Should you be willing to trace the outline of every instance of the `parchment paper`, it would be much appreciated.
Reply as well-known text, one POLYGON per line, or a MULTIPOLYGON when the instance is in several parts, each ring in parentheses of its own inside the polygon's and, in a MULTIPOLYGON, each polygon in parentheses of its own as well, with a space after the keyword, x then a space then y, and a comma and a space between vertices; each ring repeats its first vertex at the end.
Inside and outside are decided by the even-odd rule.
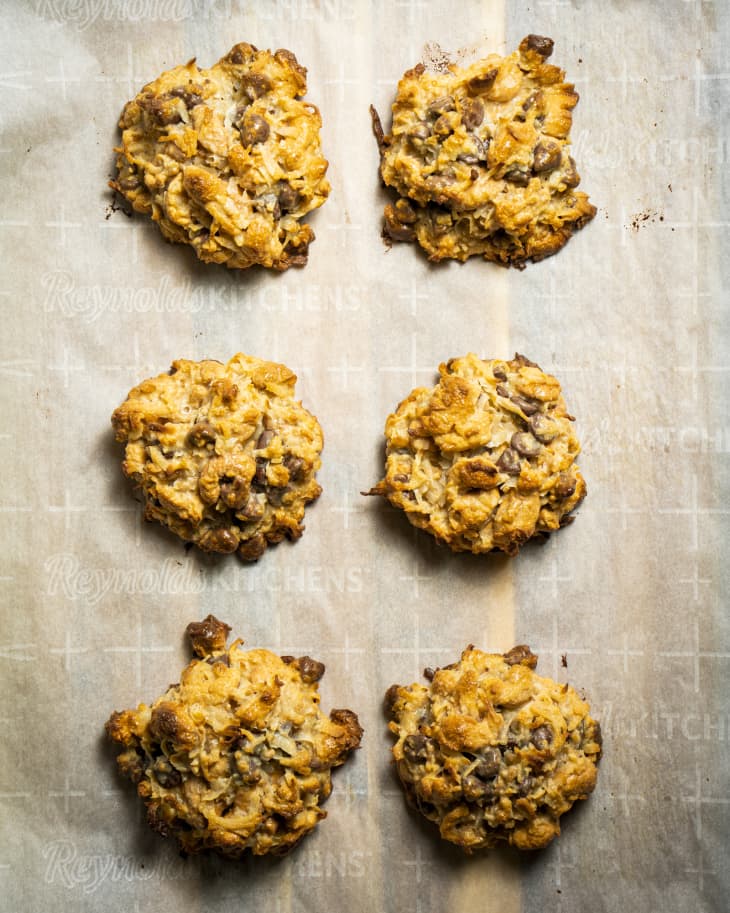
POLYGON ((714 911, 726 909, 730 637, 727 615, 728 370, 728 4, 703 0, 526 3, 327 0, 104 0, 18 0, 2 5, 3 331, 0 337, 2 490, 1 631, 0 906, 7 911, 403 911, 714 911), (132 787, 119 778, 102 727, 110 712, 156 698, 188 660, 183 627, 212 611, 249 643, 326 662, 322 706, 355 708, 366 730, 363 747, 337 777, 326 820, 290 857, 279 861, 180 860, 173 845, 148 832, 132 787), (573 121, 574 157, 599 215, 558 256, 518 273, 478 261, 432 267, 408 244, 386 252, 379 237, 384 199, 367 109, 373 101, 386 118, 397 78, 436 42, 445 50, 511 51, 529 31, 555 38, 555 54, 582 96, 573 121), (309 99, 321 107, 333 195, 312 220, 317 235, 306 270, 236 274, 197 263, 189 250, 164 243, 154 225, 108 209, 117 119, 124 102, 164 69, 194 57, 208 67, 238 41, 292 49, 309 69, 309 99), (450 663, 467 643, 500 651, 522 641, 541 655, 539 670, 585 690, 605 732, 605 753, 594 797, 566 817, 562 837, 547 850, 527 857, 503 850, 467 859, 407 809, 391 769, 382 695, 389 684, 416 680, 424 666, 450 663), (109 415, 134 384, 166 369, 175 357, 226 359, 239 350, 284 362, 299 374, 298 394, 326 432, 321 499, 308 510, 304 539, 272 548, 256 566, 202 557, 156 527, 143 524, 109 427, 109 415), (488 358, 522 352, 559 376, 585 448, 580 462, 590 489, 574 525, 515 559, 451 556, 387 506, 359 496, 380 477, 384 418, 414 385, 432 383, 438 362, 474 350, 488 358))

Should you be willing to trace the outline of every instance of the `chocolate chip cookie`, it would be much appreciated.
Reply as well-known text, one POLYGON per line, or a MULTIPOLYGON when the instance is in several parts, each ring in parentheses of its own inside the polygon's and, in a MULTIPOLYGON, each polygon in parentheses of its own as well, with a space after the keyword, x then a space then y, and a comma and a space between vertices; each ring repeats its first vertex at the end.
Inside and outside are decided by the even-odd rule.
POLYGON ((576 191, 580 178, 569 152, 572 111, 579 98, 572 85, 564 81, 564 71, 546 62, 553 49, 552 39, 531 35, 522 40, 518 51, 504 58, 493 54, 464 68, 452 64, 446 72, 430 72, 421 64, 405 73, 398 86, 390 133, 385 135, 375 108, 370 108, 380 151, 380 171, 383 182, 397 191, 398 199, 386 207, 384 233, 388 240, 417 241, 433 262, 449 258, 463 261, 476 254, 505 265, 521 266, 556 253, 576 231, 594 217, 596 210, 584 193, 576 191))
POLYGON ((586 495, 586 483, 574 462, 580 450, 557 380, 520 354, 511 361, 483 360, 473 354, 450 360, 439 367, 440 379, 436 387, 414 389, 386 421, 386 475, 369 493, 383 495, 395 506, 403 509, 410 523, 427 531, 455 551, 488 552, 497 549, 514 556, 524 542, 536 535, 552 532, 571 521, 570 513, 586 495))
POLYGON ((397 739, 392 751, 407 798, 424 816, 438 825, 442 837, 469 852, 506 842, 522 850, 546 847, 560 832, 559 818, 578 800, 587 798, 595 786, 602 742, 599 724, 589 715, 589 705, 569 686, 538 676, 534 671, 537 659, 526 646, 517 646, 506 654, 487 654, 469 645, 462 654, 460 661, 435 671, 425 670, 432 680, 429 685, 390 686, 385 702, 391 718, 389 728, 397 739))
POLYGON ((332 710, 328 717, 319 708, 318 682, 325 670, 323 664, 308 657, 280 657, 264 649, 243 651, 241 639, 226 647, 229 626, 210 615, 202 622, 188 625, 187 632, 196 656, 181 673, 180 680, 150 706, 141 703, 136 709, 113 713, 105 727, 110 738, 124 747, 117 760, 120 771, 133 782, 146 805, 149 825, 164 836, 174 836, 187 854, 209 849, 237 859, 249 849, 254 855, 283 854, 290 850, 327 815, 320 805, 331 793, 331 769, 344 763, 351 751, 359 746, 362 733, 356 714, 348 710, 332 710))
POLYGON ((289 50, 263 51, 242 42, 210 69, 199 69, 194 60, 163 73, 125 106, 119 122, 123 137, 117 160, 118 175, 109 185, 126 197, 137 211, 150 215, 169 241, 191 245, 201 260, 243 270, 256 264, 279 270, 305 265, 314 232, 302 219, 326 200, 330 188, 325 176, 328 164, 321 151, 319 109, 302 99, 306 91, 306 70, 289 50))
POLYGON ((301 537, 305 507, 322 492, 314 477, 321 464, 322 432, 317 419, 293 399, 296 376, 286 366, 239 354, 227 362, 176 360, 168 373, 146 380, 131 390, 125 402, 113 412, 112 423, 118 441, 126 444, 123 472, 140 486, 144 497, 146 519, 158 521, 182 538, 208 552, 233 553, 249 561, 261 557, 268 544, 301 537))

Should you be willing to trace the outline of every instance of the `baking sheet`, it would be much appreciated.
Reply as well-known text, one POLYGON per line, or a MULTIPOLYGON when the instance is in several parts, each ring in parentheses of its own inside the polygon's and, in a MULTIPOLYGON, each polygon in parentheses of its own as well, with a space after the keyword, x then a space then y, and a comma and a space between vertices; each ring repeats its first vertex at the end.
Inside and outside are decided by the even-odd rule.
POLYGON ((0 896, 6 910, 272 910, 490 911, 721 910, 727 896, 730 634, 726 610, 728 566, 721 558, 728 520, 728 215, 728 6, 705 0, 674 0, 665 4, 558 0, 526 3, 328 0, 104 0, 18 0, 4 4, 2 138, 4 201, 0 230, 3 249, 0 451, 7 471, 0 501, 5 545, 0 559, 3 762, 0 775, 0 896), (110 712, 156 698, 187 660, 183 627, 213 611, 253 646, 313 655, 326 663, 322 706, 353 707, 367 730, 361 751, 336 776, 327 819, 289 858, 278 860, 179 859, 174 846, 147 831, 131 786, 119 778, 101 729, 110 712), (430 266, 407 244, 386 253, 378 236, 383 203, 367 105, 387 111, 398 75, 436 50, 512 51, 529 31, 555 38, 555 57, 582 94, 573 126, 574 157, 599 215, 558 256, 517 273, 479 262, 430 266), (305 271, 238 274, 199 264, 188 250, 165 244, 152 224, 108 210, 116 120, 124 102, 161 71, 194 56, 207 67, 239 40, 292 49, 309 69, 309 98, 322 109, 332 195, 311 221, 317 236, 305 271), (503 850, 470 858, 439 842, 428 825, 407 810, 391 769, 381 696, 390 683, 416 680, 424 666, 448 663, 470 642, 497 651, 525 641, 541 656, 538 670, 585 689, 603 726, 606 746, 596 793, 564 819, 564 835, 547 850, 527 857, 503 850), (178 358, 229 357, 238 350, 287 363, 300 376, 297 393, 321 421, 326 435, 320 500, 308 509, 304 539, 271 549, 255 567, 200 556, 141 519, 110 432, 109 416, 131 386, 178 358), (524 353, 558 375, 577 421, 589 494, 574 525, 514 560, 448 555, 386 506, 358 495, 379 477, 384 417, 414 385, 432 382, 438 362, 471 349, 487 357, 524 353))

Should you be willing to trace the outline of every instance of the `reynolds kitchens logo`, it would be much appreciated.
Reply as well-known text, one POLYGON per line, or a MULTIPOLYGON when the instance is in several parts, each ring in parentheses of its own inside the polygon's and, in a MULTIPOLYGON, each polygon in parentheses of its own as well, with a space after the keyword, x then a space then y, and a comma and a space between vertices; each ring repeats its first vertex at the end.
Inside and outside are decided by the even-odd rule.
POLYGON ((46 884, 59 884, 70 890, 80 888, 87 894, 92 894, 101 886, 108 883, 123 882, 182 880, 196 877, 194 867, 184 865, 179 859, 159 860, 143 863, 134 857, 110 854, 83 854, 78 851, 76 845, 69 841, 59 840, 45 845, 42 851, 46 864, 44 879, 46 884))
POLYGON ((232 0, 36 0, 36 12, 39 17, 58 22, 70 22, 75 24, 79 30, 85 30, 98 21, 137 22, 153 21, 166 22, 179 22, 193 17, 218 18, 222 17, 229 18, 232 13, 232 0))
POLYGON ((45 562, 44 568, 48 576, 48 595, 62 595, 70 599, 84 599, 89 605, 95 605, 108 595, 145 595, 158 594, 167 595, 198 594, 204 590, 202 575, 196 573, 191 562, 179 563, 176 559, 168 558, 157 568, 90 568, 83 566, 75 554, 61 553, 50 556, 45 562))
POLYGON ((82 286, 76 285, 73 275, 65 270, 54 270, 43 275, 41 281, 45 290, 44 311, 51 313, 60 313, 68 318, 78 316, 88 323, 92 323, 103 315, 111 313, 130 313, 134 314, 151 313, 198 313, 205 307, 207 300, 202 290, 193 288, 189 280, 176 287, 167 275, 163 275, 155 286, 150 287, 82 286))
POLYGON ((58 22, 71 22, 82 31, 99 22, 179 22, 190 19, 230 19, 235 15, 255 16, 263 20, 287 21, 308 20, 351 20, 355 18, 357 6, 354 0, 249 0, 36 0, 36 13, 41 18, 58 22))

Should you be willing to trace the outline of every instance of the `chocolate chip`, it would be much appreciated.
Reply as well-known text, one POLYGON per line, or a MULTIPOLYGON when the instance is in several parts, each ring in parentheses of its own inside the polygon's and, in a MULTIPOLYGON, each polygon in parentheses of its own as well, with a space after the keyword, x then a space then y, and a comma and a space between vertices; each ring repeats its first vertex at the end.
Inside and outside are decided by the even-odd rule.
POLYGON ((261 534, 257 534, 256 536, 248 540, 241 542, 238 549, 238 554, 245 560, 255 561, 264 553, 267 547, 267 543, 265 537, 261 534))
POLYGON ((518 395, 512 395, 510 398, 513 403, 518 406, 525 415, 530 416, 536 413, 539 408, 539 404, 534 401, 518 395))
POLYGON ((493 779, 499 771, 501 766, 501 754, 498 749, 492 746, 487 746, 482 753, 482 758, 472 772, 476 776, 483 780, 493 779))
POLYGON ((226 641, 231 629, 230 626, 220 621, 210 613, 203 621, 189 623, 186 629, 186 633, 190 640, 193 650, 197 656, 203 657, 213 653, 220 652, 225 649, 226 641))
POLYGON ((503 367, 497 366, 493 366, 492 370, 493 376, 497 379, 505 381, 507 380, 507 374, 503 367))
POLYGON ((462 110, 461 114, 462 122, 467 130, 473 130, 483 122, 484 116, 484 105, 477 99, 465 99, 462 105, 462 110))
POLYGON ((547 140, 543 140, 535 146, 533 154, 533 164, 532 168, 533 172, 538 173, 550 172, 560 165, 562 154, 562 150, 560 144, 547 140))
POLYGON ((453 132, 451 121, 446 115, 441 115, 435 122, 433 128, 433 133, 440 137, 445 137, 449 135, 453 132))
POLYGON ((580 182, 580 178, 577 172, 575 162, 572 157, 568 157, 568 161, 563 176, 564 183, 569 187, 576 187, 580 182))
POLYGON ((447 170, 436 172, 428 176, 425 180, 430 190, 435 190, 444 189, 456 182, 456 176, 452 169, 447 169, 447 170))
POLYGON ((356 731, 362 732, 357 715, 353 711, 346 709, 333 709, 329 715, 332 721, 346 728, 356 731))
POLYGON ((269 461, 259 457, 256 461, 256 471, 253 478, 258 485, 266 486, 266 468, 269 464, 269 461))
POLYGON ((547 37, 530 34, 520 43, 520 50, 528 49, 535 51, 546 60, 552 53, 554 45, 553 40, 547 37))
POLYGON ((552 742, 553 734, 551 728, 545 724, 532 731, 531 736, 531 740, 537 749, 543 749, 552 742))
POLYGON ((527 366, 528 367, 534 367, 539 369, 539 365, 525 357, 525 356, 515 352, 514 361, 521 367, 527 366))
POLYGON ((534 669, 537 663, 537 657, 530 649, 527 645, 517 645, 504 654, 503 658, 506 664, 510 665, 515 665, 519 664, 527 666, 529 668, 534 669))
POLYGON ((537 412, 528 419, 528 424, 532 433, 536 439, 544 443, 549 443, 557 436, 559 429, 557 423, 541 412, 537 412))
POLYGON ((473 775, 468 775, 462 778, 461 787, 464 798, 469 802, 477 802, 494 797, 494 790, 491 784, 486 783, 478 777, 473 775))
POLYGON ((511 394, 509 389, 506 385, 502 384, 498 384, 496 388, 496 392, 500 397, 509 399, 511 394))
POLYGON ((149 729, 152 735, 161 740, 164 739, 175 738, 178 732, 178 719, 175 713, 170 709, 162 707, 157 707, 152 710, 149 723, 149 729))
POLYGON ((601 748, 603 744, 603 739, 601 727, 599 721, 594 721, 593 735, 593 739, 601 748))
POLYGON ((542 412, 538 412, 529 418, 527 423, 530 427, 530 431, 534 434, 536 438, 544 444, 549 444, 557 435, 559 430, 558 424, 542 412))
POLYGON ((278 200, 281 210, 284 212, 295 210, 301 201, 301 196, 290 184, 284 183, 278 193, 278 200))
POLYGON ((519 475, 521 471, 521 464, 517 453, 512 448, 506 448, 500 456, 496 465, 500 471, 509 475, 519 475))
POLYGON ((182 121, 183 117, 182 113, 178 110, 178 105, 172 102, 173 95, 169 94, 165 94, 160 96, 148 95, 142 96, 138 101, 139 106, 151 116, 158 124, 166 126, 178 123, 182 121))
POLYGON ((199 543, 200 548, 206 551, 228 554, 234 552, 238 547, 239 542, 237 537, 232 531, 225 527, 219 527, 208 531, 200 540, 199 543))
POLYGON ((313 683, 319 681, 325 673, 325 665, 318 661, 314 660, 307 656, 302 656, 296 661, 302 680, 307 683, 313 683))
POLYGON ((271 441, 275 435, 272 430, 264 430, 260 435, 257 441, 256 446, 256 450, 261 450, 266 449, 271 441))
POLYGON ((244 75, 241 81, 241 88, 245 95, 252 101, 258 99, 271 89, 271 84, 268 78, 260 74, 254 73, 249 73, 244 75))
POLYGON ((242 144, 247 147, 262 143, 269 137, 270 131, 269 125, 263 117, 257 114, 249 114, 244 118, 244 122, 240 129, 241 134, 242 144))
POLYGON ((462 162, 469 165, 477 165, 479 162, 479 158, 475 154, 471 153, 460 153, 456 158, 457 161, 462 162))
POLYGON ((265 510, 263 505, 255 494, 250 494, 244 506, 238 512, 237 516, 246 521, 251 521, 260 519, 264 514, 265 510))
POLYGON ((564 472, 559 475, 558 480, 553 490, 558 497, 561 498, 566 499, 573 495, 576 489, 577 480, 569 473, 564 472))
POLYGON ((389 204, 385 209, 385 217, 384 234, 391 239, 397 241, 411 241, 415 236, 415 229, 408 224, 404 224, 399 220, 396 208, 389 204))
POLYGON ((216 430, 209 422, 199 422, 194 425, 188 433, 187 438, 188 443, 196 447, 203 447, 208 444, 215 443, 216 437, 216 430))
POLYGON ((394 209, 399 221, 406 224, 415 223, 418 217, 416 212, 410 202, 404 198, 399 198, 394 205, 394 209))
POLYGON ((439 116, 447 112, 455 110, 455 105, 453 97, 449 95, 441 96, 430 103, 427 108, 427 113, 432 116, 439 116))
POLYGON ((431 740, 420 734, 408 735, 403 743, 403 753, 405 758, 413 764, 424 764, 428 759, 428 747, 431 740))
POLYGON ((467 84, 468 90, 474 94, 479 94, 488 90, 493 84, 498 73, 498 68, 492 68, 479 75, 472 77, 467 84))
POLYGON ((304 462, 301 458, 297 457, 292 454, 287 454, 283 460, 283 464, 288 470, 290 480, 296 481, 303 477, 304 462))
POLYGON ((136 189, 141 186, 141 181, 139 177, 135 175, 131 175, 127 177, 119 180, 118 183, 120 189, 130 191, 136 189))
POLYGON ((202 103, 203 99, 199 93, 189 90, 187 87, 181 86, 172 89, 170 93, 172 96, 181 98, 184 102, 187 108, 190 109, 202 103))
POLYGON ((474 134, 472 137, 472 143, 475 149, 475 153, 480 161, 486 162, 488 158, 488 153, 490 142, 488 138, 483 140, 474 134))
POLYGON ((398 691, 401 686, 397 684, 392 684, 387 690, 384 699, 384 706, 386 711, 389 715, 393 714, 395 703, 398 697, 398 691))
POLYGON ((525 166, 519 165, 512 165, 504 174, 504 179, 509 182, 519 186, 528 186, 530 179, 530 173, 525 166))
POLYGON ((530 109, 542 100, 542 94, 539 90, 531 93, 525 100, 521 106, 519 111, 515 116, 516 119, 520 121, 525 121, 530 109))
POLYGON ((249 497, 249 486, 247 481, 240 476, 230 477, 224 476, 220 483, 220 500, 228 507, 235 509, 239 509, 245 505, 249 497))
POLYGON ((210 665, 215 665, 217 662, 225 666, 230 667, 230 660, 227 654, 223 653, 223 654, 208 656, 205 661, 210 665))
POLYGON ((371 122, 373 133, 375 137, 380 151, 382 152, 385 145, 385 136, 380 117, 375 107, 371 104, 369 107, 369 111, 371 116, 371 122))
POLYGON ((250 106, 250 102, 247 100, 238 104, 235 111, 232 121, 233 126, 240 130, 242 127, 245 115, 250 106))
POLYGON ((541 445, 530 432, 516 432, 512 437, 510 443, 511 447, 521 455, 530 458, 538 455, 541 449, 541 445))

